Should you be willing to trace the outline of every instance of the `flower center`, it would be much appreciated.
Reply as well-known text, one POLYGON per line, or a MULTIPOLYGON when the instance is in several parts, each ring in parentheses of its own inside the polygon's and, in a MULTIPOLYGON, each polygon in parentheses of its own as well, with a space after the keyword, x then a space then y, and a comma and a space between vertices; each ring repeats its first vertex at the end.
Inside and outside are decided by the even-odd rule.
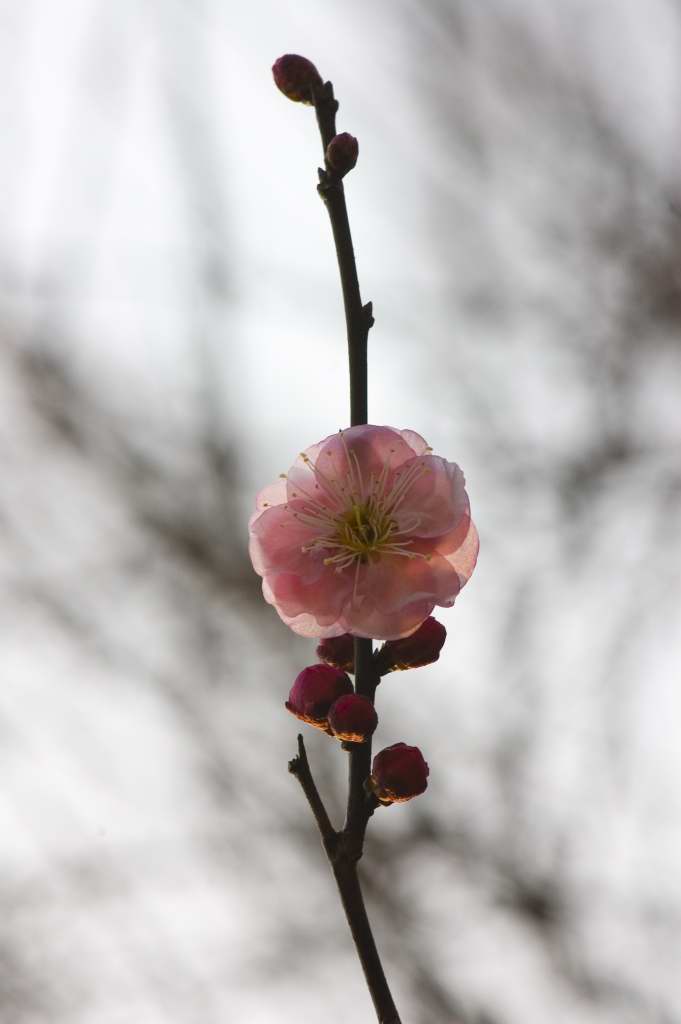
POLYGON ((397 529, 397 523, 385 513, 379 504, 369 501, 362 504, 354 503, 338 523, 337 540, 347 552, 359 557, 360 562, 366 563, 372 554, 377 553, 388 543, 391 536, 397 529))
POLYGON ((314 528, 317 535, 302 548, 303 552, 325 552, 324 565, 333 566, 338 573, 354 564, 358 573, 360 566, 376 561, 383 555, 396 555, 429 560, 429 555, 407 550, 414 543, 410 536, 421 522, 418 517, 400 525, 394 514, 414 482, 430 469, 421 462, 415 461, 405 470, 398 469, 391 480, 390 463, 387 459, 379 474, 372 473, 368 481, 364 480, 356 453, 347 449, 341 431, 347 462, 347 474, 341 479, 328 477, 318 463, 314 464, 304 453, 302 459, 314 475, 315 487, 323 492, 330 504, 323 504, 297 484, 298 489, 307 500, 303 508, 295 511, 293 516, 303 523, 314 528))

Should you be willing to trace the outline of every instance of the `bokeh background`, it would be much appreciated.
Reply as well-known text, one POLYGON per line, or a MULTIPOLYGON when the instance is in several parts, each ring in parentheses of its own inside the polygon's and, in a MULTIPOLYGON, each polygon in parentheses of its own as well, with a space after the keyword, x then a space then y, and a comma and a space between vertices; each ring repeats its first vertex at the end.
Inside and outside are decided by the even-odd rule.
MULTIPOLYGON (((373 1013, 309 811, 287 768, 298 725, 281 707, 295 673, 314 660, 314 645, 291 635, 262 600, 244 548, 253 492, 287 468, 298 451, 347 423, 347 376, 340 290, 326 214, 314 190, 320 149, 312 111, 286 101, 271 84, 270 64, 282 52, 306 53, 333 82, 341 102, 338 125, 360 138, 360 162, 346 185, 364 299, 373 299, 377 323, 370 335, 370 419, 416 430, 464 469, 482 544, 479 567, 454 609, 441 613, 450 639, 437 666, 389 677, 380 687, 378 748, 401 739, 421 746, 432 768, 426 796, 374 816, 364 867, 370 910, 404 1022, 425 1024, 679 1024, 681 926, 681 515, 681 8, 671 0, 433 0, 253 1, 5 0, 0 4, 0 548, 2 641, 0 707, 0 1019, 3 1024, 269 1024, 370 1021, 373 1013)), ((323 735, 308 742, 318 783, 338 821, 345 795, 345 756, 323 735)))

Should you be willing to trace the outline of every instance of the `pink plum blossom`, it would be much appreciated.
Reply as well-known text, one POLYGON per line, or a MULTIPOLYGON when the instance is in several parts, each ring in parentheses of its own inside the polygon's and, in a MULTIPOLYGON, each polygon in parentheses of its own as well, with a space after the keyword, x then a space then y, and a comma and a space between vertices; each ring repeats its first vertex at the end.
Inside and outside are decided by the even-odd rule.
POLYGON ((249 525, 251 558, 256 572, 263 577, 263 595, 293 632, 306 637, 332 637, 346 634, 389 641, 410 635, 430 615, 435 605, 450 607, 475 568, 479 540, 471 518, 463 473, 457 465, 435 455, 418 433, 385 426, 363 425, 344 429, 302 452, 288 473, 259 493, 249 525))

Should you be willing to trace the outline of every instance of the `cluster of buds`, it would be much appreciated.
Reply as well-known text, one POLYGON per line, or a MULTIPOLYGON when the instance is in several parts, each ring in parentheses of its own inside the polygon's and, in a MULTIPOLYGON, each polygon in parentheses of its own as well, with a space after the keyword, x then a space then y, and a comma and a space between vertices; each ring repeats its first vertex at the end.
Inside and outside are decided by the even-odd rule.
POLYGON ((343 671, 326 664, 317 664, 303 669, 294 682, 285 706, 297 718, 345 742, 360 743, 366 742, 376 729, 378 721, 372 702, 362 696, 355 694, 351 680, 343 671))
MULTIPOLYGON (((411 635, 397 640, 387 641, 374 655, 375 666, 381 676, 397 671, 424 667, 437 661, 446 638, 446 628, 430 615, 411 635)), ((316 649, 317 657, 326 664, 347 672, 354 672, 354 647, 353 638, 349 633, 336 637, 323 639, 316 649)))
MULTIPOLYGON (((349 633, 321 640, 316 650, 320 663, 303 669, 294 682, 285 706, 296 717, 347 744, 365 743, 371 738, 378 724, 377 714, 371 701, 355 692, 348 673, 354 673, 354 639, 349 633)), ((427 787, 429 768, 419 748, 400 742, 381 750, 373 759, 372 770, 365 784, 366 790, 382 805, 404 802, 424 792, 427 787)), ((374 655, 374 664, 381 676, 391 672, 426 666, 437 661, 446 638, 446 628, 430 616, 408 637, 386 642, 374 655)))

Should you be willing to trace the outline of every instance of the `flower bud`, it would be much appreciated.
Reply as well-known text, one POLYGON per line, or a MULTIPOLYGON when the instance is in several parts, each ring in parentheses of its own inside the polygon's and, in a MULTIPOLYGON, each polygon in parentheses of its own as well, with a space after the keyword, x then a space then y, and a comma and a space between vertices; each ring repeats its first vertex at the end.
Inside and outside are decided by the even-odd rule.
POLYGON ((427 778, 429 774, 429 768, 421 753, 419 748, 400 742, 382 750, 373 758, 372 771, 367 783, 367 788, 374 793, 379 802, 386 805, 396 802, 404 802, 424 792, 427 787, 427 778))
POLYGON ((314 104, 313 89, 322 88, 322 80, 315 66, 307 58, 294 54, 285 54, 276 60, 272 68, 275 83, 279 90, 292 101, 301 102, 309 105, 314 104))
POLYGON ((317 657, 323 662, 346 672, 354 672, 354 639, 351 634, 345 633, 340 636, 323 639, 316 648, 317 657))
POLYGON ((425 666, 438 660, 440 651, 444 644, 447 635, 445 627, 432 617, 428 617, 412 635, 397 640, 387 641, 376 655, 376 665, 381 675, 397 670, 403 670, 425 666))
POLYGON ((340 740, 353 743, 363 743, 372 735, 378 725, 378 718, 372 702, 365 697, 353 693, 338 698, 331 707, 328 714, 328 725, 332 733, 340 740))
POLYGON ((328 665, 318 664, 303 669, 296 678, 289 694, 289 700, 285 702, 286 708, 298 718, 318 728, 328 730, 327 718, 330 707, 340 696, 353 693, 352 683, 345 673, 328 665))
POLYGON ((347 132, 336 135, 332 138, 326 149, 326 159, 329 167, 337 176, 342 177, 350 171, 356 165, 358 157, 358 140, 347 132))

